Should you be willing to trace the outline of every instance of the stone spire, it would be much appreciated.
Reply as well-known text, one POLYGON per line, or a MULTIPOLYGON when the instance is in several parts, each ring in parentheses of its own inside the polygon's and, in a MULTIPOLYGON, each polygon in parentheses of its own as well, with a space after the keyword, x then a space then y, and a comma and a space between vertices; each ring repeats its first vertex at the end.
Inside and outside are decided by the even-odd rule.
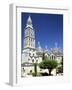
POLYGON ((33 29, 32 21, 30 15, 27 20, 26 28, 29 27, 33 29))
POLYGON ((45 51, 48 51, 48 48, 46 44, 45 49, 45 51))
POLYGON ((58 44, 56 42, 55 44, 55 48, 57 48, 58 44))
POLYGON ((38 50, 41 51, 42 50, 39 40, 38 43, 38 50))
POLYGON ((47 51, 48 48, 46 44, 45 48, 47 51))

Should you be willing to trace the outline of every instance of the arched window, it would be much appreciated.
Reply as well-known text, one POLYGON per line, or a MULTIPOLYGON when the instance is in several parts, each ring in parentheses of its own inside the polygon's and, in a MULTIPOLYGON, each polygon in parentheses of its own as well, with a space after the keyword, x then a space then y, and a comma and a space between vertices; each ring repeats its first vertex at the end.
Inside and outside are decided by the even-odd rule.
POLYGON ((34 63, 34 59, 32 59, 33 64, 34 63))
POLYGON ((38 60, 35 61, 38 62, 38 60))
POLYGON ((34 57, 34 52, 33 55, 34 57))
POLYGON ((32 73, 32 70, 30 70, 30 73, 32 73))
POLYGON ((53 59, 53 54, 52 56, 52 61, 53 59))
POLYGON ((23 67, 23 72, 25 72, 25 69, 23 67))

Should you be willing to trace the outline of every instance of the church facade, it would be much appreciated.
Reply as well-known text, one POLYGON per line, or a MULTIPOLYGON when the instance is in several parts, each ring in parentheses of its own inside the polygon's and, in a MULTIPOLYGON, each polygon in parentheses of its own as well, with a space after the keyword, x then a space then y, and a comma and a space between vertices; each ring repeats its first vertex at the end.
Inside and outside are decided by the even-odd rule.
MULTIPOLYGON (((42 58, 44 53, 46 57, 47 56, 49 59, 53 60, 57 60, 59 62, 62 60, 63 54, 59 48, 58 49, 57 44, 55 44, 55 48, 51 49, 51 51, 48 51, 47 46, 44 50, 41 46, 39 41, 38 43, 38 47, 36 49, 35 44, 35 31, 33 27, 32 21, 30 15, 27 20, 27 21, 24 33, 24 47, 22 51, 22 55, 21 66, 22 71, 20 72, 23 74, 21 74, 23 77, 30 76, 29 74, 30 72, 34 72, 34 68, 33 64, 35 63, 39 63, 42 62, 42 58)), ((42 71, 43 73, 43 71, 48 72, 48 70, 41 70, 37 65, 37 70, 38 72, 42 71)), ((55 69, 53 72, 53 75, 57 74, 56 73, 55 69)))

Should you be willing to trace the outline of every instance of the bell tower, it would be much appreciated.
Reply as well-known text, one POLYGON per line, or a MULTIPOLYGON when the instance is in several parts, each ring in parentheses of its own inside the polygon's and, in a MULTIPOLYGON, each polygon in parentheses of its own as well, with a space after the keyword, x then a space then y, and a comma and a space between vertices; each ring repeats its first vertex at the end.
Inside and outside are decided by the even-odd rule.
POLYGON ((24 34, 24 48, 35 48, 35 34, 32 23, 31 17, 29 16, 27 20, 27 21, 24 34))

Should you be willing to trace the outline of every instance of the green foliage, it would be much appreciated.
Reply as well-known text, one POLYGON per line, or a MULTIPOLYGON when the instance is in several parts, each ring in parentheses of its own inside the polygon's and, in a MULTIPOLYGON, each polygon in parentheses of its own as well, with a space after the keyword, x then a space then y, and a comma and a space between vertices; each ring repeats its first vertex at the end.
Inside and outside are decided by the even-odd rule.
POLYGON ((60 63, 60 65, 57 69, 57 73, 63 73, 63 57, 60 63))
POLYGON ((40 64, 39 62, 39 67, 42 69, 52 69, 56 68, 58 64, 56 60, 46 60, 42 61, 40 64))
POLYGON ((57 73, 63 73, 63 67, 61 65, 59 68, 58 66, 57 73))
POLYGON ((48 69, 49 71, 49 75, 51 75, 51 71, 57 67, 58 65, 57 61, 55 60, 46 60, 42 61, 40 64, 39 62, 39 67, 42 69, 48 69))
POLYGON ((61 64, 62 67, 63 65, 63 56, 60 64, 61 64))

